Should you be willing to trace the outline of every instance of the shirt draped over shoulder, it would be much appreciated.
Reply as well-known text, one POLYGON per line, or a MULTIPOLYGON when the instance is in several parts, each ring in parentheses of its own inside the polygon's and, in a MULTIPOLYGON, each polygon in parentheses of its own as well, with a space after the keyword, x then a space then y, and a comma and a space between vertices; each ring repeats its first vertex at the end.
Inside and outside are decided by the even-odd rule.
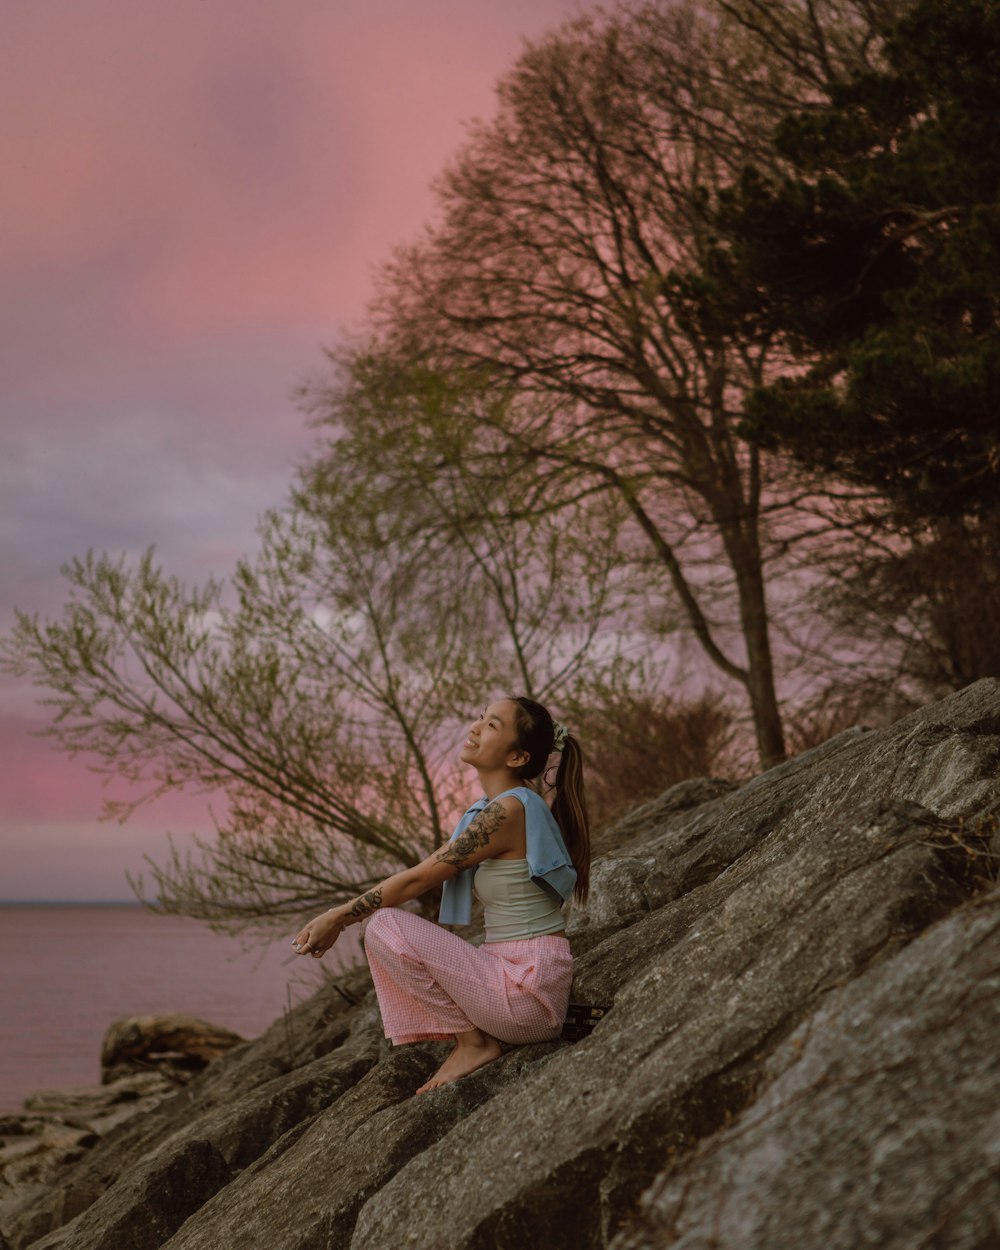
MULTIPOLYGON (((525 809, 526 857, 530 879, 548 893, 561 907, 570 897, 576 884, 577 874, 557 823, 544 799, 530 787, 517 787, 497 796, 513 795, 520 800, 525 809)), ((467 925, 471 920, 474 867, 465 869, 443 883, 438 919, 441 924, 467 925)), ((493 801, 484 797, 465 812, 448 842, 453 842, 466 830, 478 814, 493 801)))

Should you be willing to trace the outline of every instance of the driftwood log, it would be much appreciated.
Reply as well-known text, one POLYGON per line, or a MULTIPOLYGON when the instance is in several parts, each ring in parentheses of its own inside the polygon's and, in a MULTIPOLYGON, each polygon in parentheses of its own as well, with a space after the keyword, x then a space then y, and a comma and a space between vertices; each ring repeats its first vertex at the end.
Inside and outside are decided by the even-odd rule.
POLYGON ((199 1071, 245 1040, 236 1033, 193 1016, 182 1014, 160 1014, 128 1017, 114 1022, 105 1035, 101 1052, 102 1082, 106 1084, 131 1072, 157 1070, 179 1075, 199 1071))

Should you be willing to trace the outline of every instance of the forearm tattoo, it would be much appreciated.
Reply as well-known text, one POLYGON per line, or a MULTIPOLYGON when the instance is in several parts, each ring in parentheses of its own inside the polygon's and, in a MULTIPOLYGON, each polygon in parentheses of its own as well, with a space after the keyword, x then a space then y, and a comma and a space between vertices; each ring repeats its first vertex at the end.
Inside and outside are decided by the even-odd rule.
POLYGON ((351 916, 365 916, 381 907, 382 903, 382 886, 372 889, 355 901, 347 913, 351 916))
POLYGON ((486 807, 460 836, 444 848, 438 859, 459 869, 463 868, 470 855, 489 844, 491 838, 499 829, 507 817, 505 809, 500 800, 495 800, 486 807))

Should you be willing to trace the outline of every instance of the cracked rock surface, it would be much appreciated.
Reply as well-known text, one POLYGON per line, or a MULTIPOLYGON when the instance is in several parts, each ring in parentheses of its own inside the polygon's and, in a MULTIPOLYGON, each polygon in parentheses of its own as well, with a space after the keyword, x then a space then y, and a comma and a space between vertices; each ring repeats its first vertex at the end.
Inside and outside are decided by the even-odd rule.
POLYGON ((585 1040, 524 1046, 438 1090, 413 1096, 450 1048, 443 1042, 393 1048, 385 1039, 366 966, 327 988, 258 1040, 235 1048, 182 1088, 75 1152, 48 1181, 0 1204, 0 1250, 328 1250, 380 1246, 467 1250, 760 1247, 980 1250, 1000 1243, 1000 900, 996 871, 1000 801, 1000 683, 986 679, 881 731, 853 730, 739 787, 708 779, 673 788, 598 842, 590 904, 572 911, 568 930, 576 960, 572 1000, 613 1005, 585 1040))

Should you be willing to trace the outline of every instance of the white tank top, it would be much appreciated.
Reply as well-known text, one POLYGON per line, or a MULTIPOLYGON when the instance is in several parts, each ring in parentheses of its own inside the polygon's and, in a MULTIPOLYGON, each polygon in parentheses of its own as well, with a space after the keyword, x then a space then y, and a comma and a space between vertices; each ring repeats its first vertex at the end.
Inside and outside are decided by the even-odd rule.
POLYGON ((503 860, 493 858, 477 864, 473 880, 473 892, 484 905, 485 917, 485 942, 499 942, 564 932, 565 920, 556 901, 541 887, 531 880, 527 859, 503 860))

